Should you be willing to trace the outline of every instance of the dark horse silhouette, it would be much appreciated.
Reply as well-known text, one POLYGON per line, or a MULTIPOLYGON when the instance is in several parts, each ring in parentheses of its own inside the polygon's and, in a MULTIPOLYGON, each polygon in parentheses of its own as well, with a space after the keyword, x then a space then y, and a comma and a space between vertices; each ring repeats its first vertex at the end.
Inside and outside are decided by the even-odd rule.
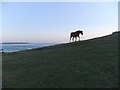
POLYGON ((70 42, 72 37, 72 41, 74 41, 74 37, 76 42, 78 36, 80 42, 80 38, 79 34, 83 35, 83 31, 77 30, 79 31, 73 32, 71 32, 70 37, 70 42))

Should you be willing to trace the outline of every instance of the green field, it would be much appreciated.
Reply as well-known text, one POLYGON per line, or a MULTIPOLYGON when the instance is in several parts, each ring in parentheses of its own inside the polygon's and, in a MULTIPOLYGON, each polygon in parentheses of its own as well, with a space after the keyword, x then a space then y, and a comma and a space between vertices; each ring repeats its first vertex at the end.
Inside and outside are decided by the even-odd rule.
POLYGON ((113 35, 105 36, 100 38, 96 38, 84 41, 63 44, 52 46, 41 48, 31 50, 23 51, 12 53, 4 53, 3 55, 2 70, 3 70, 2 77, 2 82, 3 88, 117 88, 118 86, 118 36, 115 34, 111 34, 113 35))

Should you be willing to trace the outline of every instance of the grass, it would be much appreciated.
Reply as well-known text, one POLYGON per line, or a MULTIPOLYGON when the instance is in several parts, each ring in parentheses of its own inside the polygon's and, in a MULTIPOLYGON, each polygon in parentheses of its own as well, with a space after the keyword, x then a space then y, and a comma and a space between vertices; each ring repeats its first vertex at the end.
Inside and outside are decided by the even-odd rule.
POLYGON ((3 88, 117 88, 118 86, 118 37, 112 37, 112 35, 108 36, 102 37, 101 38, 97 38, 89 40, 71 43, 62 44, 53 46, 45 47, 31 50, 23 51, 12 53, 4 53, 3 56, 2 68, 3 70, 2 82, 3 88))

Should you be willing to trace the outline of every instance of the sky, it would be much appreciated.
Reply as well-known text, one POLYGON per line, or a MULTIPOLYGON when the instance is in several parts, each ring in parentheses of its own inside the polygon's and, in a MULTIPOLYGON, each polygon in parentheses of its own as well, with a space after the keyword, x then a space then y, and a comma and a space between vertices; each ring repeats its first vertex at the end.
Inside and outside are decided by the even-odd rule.
POLYGON ((0 0, 3 2, 118 2, 120 0, 0 0))
POLYGON ((2 22, 1 21, 0 23, 2 23, 2 40, 4 42, 17 41, 24 42, 34 42, 49 43, 60 42, 69 42, 70 34, 72 32, 78 30, 82 30, 84 35, 80 35, 82 41, 83 40, 90 39, 92 38, 99 37, 110 34, 113 32, 118 30, 118 3, 116 2, 2 2, 2 22))

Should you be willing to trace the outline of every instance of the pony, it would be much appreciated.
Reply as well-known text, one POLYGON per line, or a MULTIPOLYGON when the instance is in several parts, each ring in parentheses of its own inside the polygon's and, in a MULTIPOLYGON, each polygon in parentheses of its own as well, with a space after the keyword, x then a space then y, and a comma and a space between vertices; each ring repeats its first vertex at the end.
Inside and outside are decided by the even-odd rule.
POLYGON ((70 43, 72 38, 73 43, 74 41, 74 37, 76 42, 77 41, 77 37, 78 37, 80 42, 80 38, 79 34, 83 35, 83 31, 77 30, 79 31, 71 32, 70 37, 70 43))

